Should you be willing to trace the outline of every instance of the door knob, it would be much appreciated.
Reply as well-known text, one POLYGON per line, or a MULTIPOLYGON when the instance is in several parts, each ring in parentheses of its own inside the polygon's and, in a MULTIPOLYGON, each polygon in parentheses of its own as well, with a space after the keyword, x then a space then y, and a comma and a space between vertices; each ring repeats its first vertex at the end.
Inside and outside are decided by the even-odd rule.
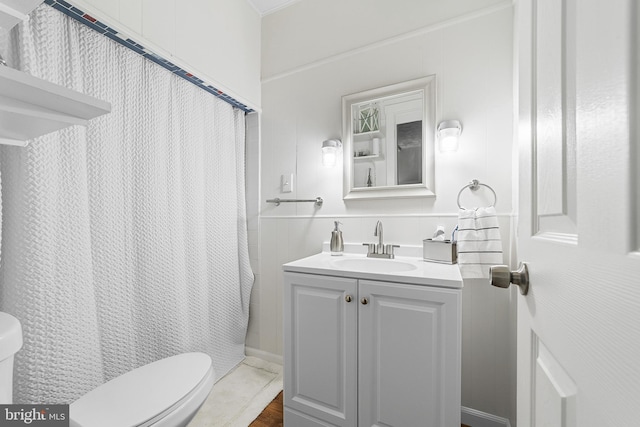
POLYGON ((352 301, 352 296, 348 294, 345 297, 345 301, 348 303, 352 301))
POLYGON ((527 265, 526 263, 520 263, 519 269, 515 271, 510 271, 509 267, 505 265, 490 266, 490 277, 491 285, 502 288, 508 288, 510 284, 514 284, 520 287, 520 293, 523 295, 527 295, 529 287, 529 277, 527 265))
POLYGON ((368 304, 368 299, 365 297, 364 296, 361 300, 361 304, 366 305, 368 304))

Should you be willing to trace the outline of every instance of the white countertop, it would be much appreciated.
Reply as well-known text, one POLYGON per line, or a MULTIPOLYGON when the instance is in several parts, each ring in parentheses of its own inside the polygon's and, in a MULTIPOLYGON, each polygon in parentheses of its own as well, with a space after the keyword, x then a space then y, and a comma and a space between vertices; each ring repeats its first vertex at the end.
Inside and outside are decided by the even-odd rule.
POLYGON ((287 272, 293 272, 382 281, 451 288, 462 288, 463 284, 458 265, 442 264, 424 261, 419 257, 397 256, 393 260, 367 258, 366 254, 354 253, 346 253, 341 256, 333 256, 328 252, 322 252, 315 255, 287 263, 283 265, 283 270, 287 272), (375 267, 384 267, 384 263, 402 263, 402 267, 412 268, 410 270, 385 272, 377 271, 366 271, 358 266, 359 260, 366 264, 367 260, 373 260, 375 267), (355 267, 341 264, 348 264, 341 260, 353 259, 355 267))

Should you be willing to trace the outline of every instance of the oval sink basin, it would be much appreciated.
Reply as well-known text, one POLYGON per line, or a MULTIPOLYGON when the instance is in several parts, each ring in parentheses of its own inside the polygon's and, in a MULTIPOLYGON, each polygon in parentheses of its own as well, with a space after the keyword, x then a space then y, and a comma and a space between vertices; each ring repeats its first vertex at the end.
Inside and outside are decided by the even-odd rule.
POLYGON ((332 265, 339 269, 361 271, 375 273, 387 273, 408 271, 415 270, 417 267, 413 264, 393 259, 363 258, 343 258, 341 259, 333 260, 332 265))

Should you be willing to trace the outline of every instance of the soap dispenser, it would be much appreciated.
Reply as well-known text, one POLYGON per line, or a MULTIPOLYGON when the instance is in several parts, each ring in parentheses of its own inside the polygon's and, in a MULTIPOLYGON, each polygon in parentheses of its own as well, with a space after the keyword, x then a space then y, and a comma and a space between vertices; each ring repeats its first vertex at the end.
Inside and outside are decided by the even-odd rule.
POLYGON ((334 220, 335 227, 331 234, 330 249, 332 256, 339 256, 343 255, 344 247, 342 232, 339 227, 340 222, 334 220))

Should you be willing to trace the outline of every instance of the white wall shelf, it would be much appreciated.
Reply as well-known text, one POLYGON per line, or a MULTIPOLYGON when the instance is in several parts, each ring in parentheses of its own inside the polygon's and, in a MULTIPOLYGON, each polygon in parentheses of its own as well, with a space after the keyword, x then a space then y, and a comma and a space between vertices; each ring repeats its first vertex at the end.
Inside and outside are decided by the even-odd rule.
POLYGON ((73 125, 86 125, 89 119, 111 112, 110 103, 92 97, 35 77, 23 72, 4 66, 0 66, 0 143, 12 145, 26 146, 30 139, 73 125))
POLYGON ((369 160, 381 158, 380 154, 374 154, 370 155, 355 156, 353 161, 364 160, 369 159, 369 160))
POLYGON ((0 27, 8 30, 22 21, 27 20, 28 18, 28 14, 44 1, 42 0, 0 0, 0 27))
POLYGON ((358 133, 354 131, 353 137, 354 135, 354 139, 359 140, 374 138, 381 138, 383 135, 381 130, 373 130, 375 131, 362 132, 358 133))

